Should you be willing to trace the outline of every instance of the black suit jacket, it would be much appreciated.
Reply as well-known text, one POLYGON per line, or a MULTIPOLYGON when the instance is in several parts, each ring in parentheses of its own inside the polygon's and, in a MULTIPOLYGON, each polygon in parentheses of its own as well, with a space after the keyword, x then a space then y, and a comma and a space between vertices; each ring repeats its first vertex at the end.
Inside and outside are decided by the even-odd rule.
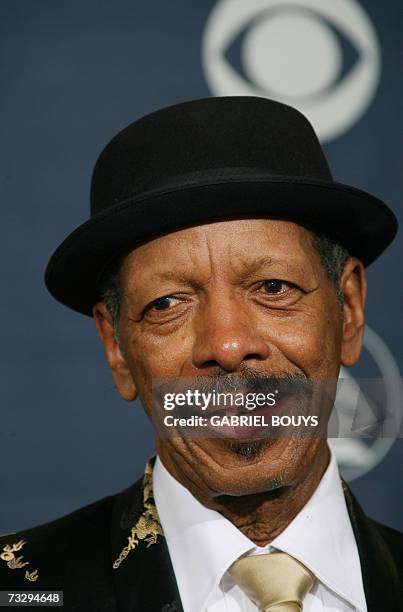
MULTIPOLYGON (((58 590, 64 592, 64 608, 50 608, 66 611, 95 612, 183 612, 176 582, 167 547, 159 522, 152 495, 152 463, 147 466, 144 478, 119 494, 106 497, 55 521, 0 538, 0 590, 30 590, 43 591, 58 590)), ((344 482, 344 491, 361 561, 365 594, 369 612, 396 612, 403 609, 403 534, 368 519, 344 482)))

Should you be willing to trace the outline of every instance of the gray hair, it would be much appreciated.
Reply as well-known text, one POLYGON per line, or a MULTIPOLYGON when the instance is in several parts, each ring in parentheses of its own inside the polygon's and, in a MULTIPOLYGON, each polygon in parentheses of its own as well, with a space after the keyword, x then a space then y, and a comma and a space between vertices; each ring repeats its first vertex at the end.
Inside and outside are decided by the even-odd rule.
POLYGON ((313 245, 319 253, 321 264, 328 278, 336 291, 336 296, 340 306, 341 311, 343 310, 344 296, 342 289, 340 285, 342 273, 346 262, 350 255, 346 248, 342 246, 337 242, 331 239, 327 235, 311 233, 313 234, 313 245))
MULTIPOLYGON (((325 271, 328 278, 334 287, 341 311, 343 307, 343 292, 340 285, 342 272, 346 261, 349 257, 348 251, 342 246, 324 234, 318 234, 311 232, 313 239, 313 245, 319 253, 321 263, 325 271)), ((113 260, 110 264, 106 266, 99 282, 98 287, 101 298, 104 302, 111 316, 116 338, 118 338, 118 326, 120 314, 121 298, 120 269, 127 254, 126 252, 113 260)))

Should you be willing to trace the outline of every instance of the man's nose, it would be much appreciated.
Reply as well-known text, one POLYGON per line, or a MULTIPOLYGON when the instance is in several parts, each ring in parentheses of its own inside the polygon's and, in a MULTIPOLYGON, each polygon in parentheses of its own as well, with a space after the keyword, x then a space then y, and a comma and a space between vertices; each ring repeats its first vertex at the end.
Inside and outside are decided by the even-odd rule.
POLYGON ((255 360, 260 361, 266 359, 270 352, 269 347, 253 324, 253 319, 244 312, 233 301, 231 305, 210 307, 199 319, 197 326, 196 340, 193 349, 193 365, 199 369, 219 366, 229 372, 236 371, 243 362, 255 360))

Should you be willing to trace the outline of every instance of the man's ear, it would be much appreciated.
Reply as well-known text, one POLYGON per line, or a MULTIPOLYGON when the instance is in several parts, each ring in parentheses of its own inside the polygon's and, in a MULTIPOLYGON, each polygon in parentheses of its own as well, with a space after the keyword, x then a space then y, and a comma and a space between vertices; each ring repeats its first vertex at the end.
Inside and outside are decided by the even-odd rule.
POLYGON ((93 309, 93 315, 97 330, 103 343, 107 361, 112 371, 112 376, 117 389, 122 398, 128 401, 132 401, 136 399, 137 393, 127 362, 116 337, 111 315, 103 301, 96 303, 93 309))
POLYGON ((344 298, 343 314, 344 312, 341 352, 341 362, 343 366, 350 367, 356 363, 361 353, 365 322, 364 310, 367 291, 367 286, 363 263, 356 258, 352 257, 347 260, 341 278, 341 288, 344 298))

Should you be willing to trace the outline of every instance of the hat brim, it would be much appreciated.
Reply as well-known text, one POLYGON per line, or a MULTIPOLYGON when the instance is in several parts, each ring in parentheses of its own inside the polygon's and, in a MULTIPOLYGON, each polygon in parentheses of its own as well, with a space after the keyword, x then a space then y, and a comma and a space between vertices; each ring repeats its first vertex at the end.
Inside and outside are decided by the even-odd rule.
POLYGON ((242 217, 263 217, 293 221, 309 227, 319 233, 324 233, 338 242, 367 266, 381 254, 394 238, 398 227, 397 219, 390 209, 379 199, 363 191, 340 183, 294 178, 254 177, 204 181, 152 191, 118 204, 96 215, 81 225, 64 240, 51 257, 45 272, 45 284, 55 299, 78 312, 91 316, 93 306, 100 298, 97 286, 101 272, 114 257, 162 234, 199 223, 222 219, 234 219, 242 217))

